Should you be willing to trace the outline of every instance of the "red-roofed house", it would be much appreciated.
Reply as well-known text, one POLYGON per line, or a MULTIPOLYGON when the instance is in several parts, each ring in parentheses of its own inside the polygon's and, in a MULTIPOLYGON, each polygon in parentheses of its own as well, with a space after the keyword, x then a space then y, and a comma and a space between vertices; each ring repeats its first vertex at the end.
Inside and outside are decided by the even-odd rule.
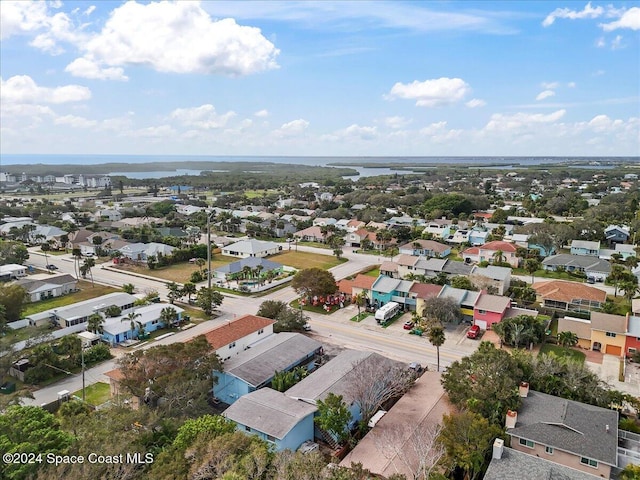
POLYGON ((416 311, 420 313, 424 310, 425 304, 425 300, 430 298, 434 298, 438 296, 442 288, 442 286, 434 284, 414 283, 410 289, 410 295, 415 296, 416 300, 416 311))
POLYGON ((570 311, 588 311, 600 308, 605 301, 607 295, 605 291, 576 282, 557 280, 552 281, 538 282, 532 285, 545 308, 553 308, 570 311))
POLYGON ((477 263, 484 262, 493 263, 496 259, 496 252, 501 252, 503 259, 502 261, 509 264, 514 268, 518 267, 519 260, 516 254, 516 246, 511 243, 503 241, 492 241, 480 246, 468 248, 462 252, 462 257, 466 263, 477 263))
POLYGON ((239 318, 227 322, 212 329, 204 334, 208 342, 222 361, 225 361, 250 347, 253 344, 265 338, 273 333, 273 326, 275 320, 253 315, 246 315, 239 318))
POLYGON ((298 231, 294 233, 294 237, 298 238, 300 241, 324 243, 329 235, 330 236, 329 231, 326 236, 322 232, 320 226, 312 226, 305 229, 298 231))
POLYGON ((491 329, 491 325, 501 322, 510 306, 510 298, 502 296, 481 293, 476 301, 474 305, 474 324, 479 326, 483 330, 491 329))
POLYGON ((339 292, 346 294, 344 295, 356 296, 362 292, 366 293, 367 297, 370 301, 372 300, 371 291, 373 284, 376 280, 375 277, 359 274, 353 280, 344 279, 338 282, 338 286, 339 292))

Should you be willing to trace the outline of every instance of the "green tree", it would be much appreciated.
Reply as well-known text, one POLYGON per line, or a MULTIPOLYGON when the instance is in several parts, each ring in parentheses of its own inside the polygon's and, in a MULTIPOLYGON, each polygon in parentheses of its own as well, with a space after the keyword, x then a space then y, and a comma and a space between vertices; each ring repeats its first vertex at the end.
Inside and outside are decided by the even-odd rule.
POLYGON ((437 357, 437 370, 439 373, 440 363, 440 353, 439 349, 444 343, 446 338, 445 333, 443 327, 439 325, 435 325, 429 329, 427 338, 432 345, 436 347, 437 357))
POLYGON ((51 247, 49 242, 47 241, 45 242, 43 242, 40 246, 41 251, 44 253, 45 257, 45 265, 49 265, 49 262, 47 252, 51 251, 51 247))
POLYGON ((446 452, 444 462, 449 472, 453 472, 457 468, 464 470, 466 479, 475 480, 483 470, 494 439, 502 434, 501 428, 492 424, 480 415, 470 411, 464 411, 459 414, 443 415, 443 427, 437 440, 444 446, 446 452))
POLYGON ((534 275, 536 271, 540 269, 541 265, 541 264, 537 259, 529 258, 525 260, 524 268, 531 276, 531 282, 533 285, 534 281, 534 275))
POLYGON ((575 346, 578 342, 578 336, 574 332, 568 331, 564 331, 557 334, 558 344, 564 347, 571 347, 575 346))
POLYGON ((607 280, 613 283, 615 288, 614 293, 614 297, 617 297, 618 289, 618 285, 623 276, 625 272, 625 268, 619 264, 611 264, 611 270, 607 280))
POLYGON ((181 287, 176 283, 174 282, 170 282, 167 286, 167 287, 169 291, 167 295, 167 296, 169 300, 170 304, 174 304, 175 300, 179 299, 182 295, 181 287))
POLYGON ((515 317, 505 319, 496 324, 492 327, 495 332, 505 344, 517 347, 523 346, 527 346, 531 343, 541 343, 545 338, 545 321, 526 315, 519 315, 515 317))
POLYGON ((22 265, 29 257, 28 251, 25 245, 21 242, 5 240, 0 239, 0 265, 13 264, 18 264, 22 265))
POLYGON ((308 301, 314 298, 333 294, 337 291, 337 286, 336 281, 332 273, 319 268, 310 268, 299 271, 293 278, 291 285, 296 292, 303 298, 308 301))
POLYGON ((445 297, 432 297, 424 301, 424 307, 421 313, 423 317, 430 321, 443 324, 446 323, 459 323, 462 319, 462 313, 459 306, 455 300, 445 297))
POLYGON ((92 269, 95 265, 95 260, 92 258, 88 258, 84 260, 83 264, 80 268, 80 271, 85 279, 88 272, 91 278, 92 286, 95 286, 93 277, 92 273, 92 269))
POLYGON ((132 336, 136 328, 136 324, 141 328, 143 327, 142 326, 140 322, 135 320, 141 316, 141 314, 136 312, 131 312, 125 316, 121 319, 121 322, 129 321, 130 323, 130 329, 132 333, 132 336))
POLYGON ((7 322, 12 322, 20 319, 23 310, 28 299, 28 295, 25 289, 19 285, 15 284, 0 284, 0 305, 4 305, 4 315, 7 322))
POLYGON ((160 316, 160 320, 165 324, 171 326, 176 323, 178 315, 176 309, 172 307, 166 307, 161 310, 160 316))
POLYGON ((97 312, 92 314, 88 317, 87 324, 87 330, 95 334, 102 334, 104 330, 103 329, 103 325, 105 320, 102 314, 97 312))
POLYGON ((114 318, 120 316, 122 312, 121 308, 119 306, 115 305, 111 305, 104 310, 105 315, 110 318, 114 318))
POLYGON ((223 295, 219 292, 212 288, 210 289, 207 287, 201 287, 197 294, 197 305, 204 311, 207 316, 211 316, 214 309, 221 305, 224 299, 223 295))
POLYGON ((173 442, 173 446, 179 449, 185 449, 193 445, 194 441, 201 435, 205 435, 210 438, 214 438, 224 434, 235 432, 235 424, 220 415, 213 415, 207 414, 194 419, 189 419, 185 421, 179 429, 175 439, 173 442))
POLYGON ((451 279, 450 284, 452 287, 470 291, 476 291, 478 290, 473 284, 469 278, 465 276, 455 276, 451 279))
POLYGON ((318 413, 314 420, 318 427, 332 435, 339 443, 343 443, 351 436, 348 427, 352 419, 352 415, 342 395, 337 395, 330 392, 324 400, 317 400, 318 413))
POLYGON ((191 297, 197 293, 197 288, 194 282, 188 282, 183 285, 181 293, 181 296, 187 295, 188 299, 189 304, 193 298, 191 297))
MULTIPOLYGON (((73 437, 68 433, 61 430, 59 424, 54 415, 39 407, 33 406, 9 406, 0 416, 0 451, 4 453, 40 454, 44 458, 49 453, 61 455, 67 454, 73 443, 73 437)), ((36 474, 41 467, 41 463, 36 462, 32 463, 22 462, 10 463, 0 462, 0 477, 7 479, 24 479, 36 474)))
POLYGON ((125 293, 132 294, 134 293, 136 288, 134 284, 132 283, 127 283, 122 285, 122 289, 125 293))
POLYGON ((640 287, 638 286, 637 279, 633 278, 633 280, 629 281, 625 281, 620 284, 620 289, 623 293, 624 297, 627 301, 630 312, 632 305, 632 299, 637 295, 635 294, 640 293, 640 287))
POLYGON ((628 464, 622 471, 619 476, 619 480, 636 480, 640 479, 640 465, 628 464))
POLYGON ((517 363, 507 351, 495 348, 492 343, 483 341, 475 353, 458 361, 453 362, 442 375, 442 384, 452 403, 459 408, 467 408, 481 415, 497 425, 501 425, 504 420, 507 410, 517 409, 520 401, 517 387, 522 379, 522 373, 517 363))

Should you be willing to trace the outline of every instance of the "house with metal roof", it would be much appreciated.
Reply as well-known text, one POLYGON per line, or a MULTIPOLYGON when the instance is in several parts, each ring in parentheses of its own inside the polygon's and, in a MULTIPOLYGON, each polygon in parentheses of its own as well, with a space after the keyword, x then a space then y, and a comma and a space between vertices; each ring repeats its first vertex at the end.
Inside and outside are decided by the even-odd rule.
POLYGON ((300 366, 306 367, 309 371, 315 369, 315 359, 321 350, 323 346, 317 341, 298 333, 283 332, 271 335, 234 356, 224 363, 224 372, 214 371, 215 382, 213 387, 214 395, 224 403, 232 404, 244 395, 269 385, 274 377, 275 372, 288 371, 300 366))
POLYGON ((244 395, 224 411, 223 416, 235 423, 237 430, 247 434, 255 435, 274 446, 275 452, 287 449, 294 451, 298 449, 303 442, 314 439, 314 414, 317 410, 316 406, 305 402, 296 400, 282 393, 270 388, 263 388, 244 395))
POLYGON ((222 248, 222 254, 225 255, 241 258, 254 257, 264 257, 275 254, 282 250, 282 246, 276 243, 267 241, 262 241, 254 239, 250 239, 237 242, 222 248))
POLYGON ((69 274, 36 274, 16 281, 15 284, 20 285, 27 293, 31 302, 35 302, 46 299, 61 296, 67 294, 76 290, 77 283, 77 279, 69 274))
POLYGON ((523 453, 534 456, 596 476, 610 479, 611 469, 618 466, 618 411, 594 406, 530 390, 527 386, 521 388, 522 405, 517 412, 508 410, 506 422, 506 432, 511 438, 511 448, 523 453))
POLYGON ((266 259, 261 257, 248 257, 222 266, 212 271, 214 276, 214 277, 225 280, 233 280, 243 275, 246 266, 254 271, 258 268, 260 277, 263 277, 270 271, 277 275, 283 271, 283 265, 266 259))
MULTIPOLYGON (((134 310, 135 318, 130 318, 128 314, 110 318, 106 318, 103 327, 102 340, 114 346, 132 340, 138 339, 142 332, 150 333, 159 329, 167 326, 161 318, 162 310, 170 306, 166 304, 157 303, 137 308, 134 310)), ((172 307, 176 312, 176 317, 175 321, 180 322, 184 309, 174 305, 172 307)))
POLYGON ((600 249, 600 242, 598 241, 572 240, 570 247, 570 253, 573 255, 580 255, 593 256, 598 257, 600 249))

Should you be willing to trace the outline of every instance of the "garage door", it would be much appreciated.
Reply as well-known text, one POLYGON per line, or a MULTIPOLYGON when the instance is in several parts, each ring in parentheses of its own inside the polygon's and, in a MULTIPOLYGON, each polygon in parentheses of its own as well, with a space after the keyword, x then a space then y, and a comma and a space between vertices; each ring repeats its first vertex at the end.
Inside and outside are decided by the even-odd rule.
POLYGON ((608 345, 607 344, 605 353, 608 354, 619 356, 621 356, 622 350, 622 346, 608 345))
POLYGON ((475 320, 474 323, 475 325, 479 326, 481 330, 486 330, 487 328, 487 322, 484 320, 475 320))

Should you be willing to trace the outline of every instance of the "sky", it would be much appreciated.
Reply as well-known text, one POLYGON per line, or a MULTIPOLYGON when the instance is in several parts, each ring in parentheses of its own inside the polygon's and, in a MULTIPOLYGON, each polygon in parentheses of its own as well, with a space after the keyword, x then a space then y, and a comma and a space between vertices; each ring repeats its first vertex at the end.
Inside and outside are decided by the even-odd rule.
POLYGON ((528 1, 263 1, 144 2, 76 1, 0 1, 0 154, 76 154, 365 156, 640 156, 640 2, 528 1))

